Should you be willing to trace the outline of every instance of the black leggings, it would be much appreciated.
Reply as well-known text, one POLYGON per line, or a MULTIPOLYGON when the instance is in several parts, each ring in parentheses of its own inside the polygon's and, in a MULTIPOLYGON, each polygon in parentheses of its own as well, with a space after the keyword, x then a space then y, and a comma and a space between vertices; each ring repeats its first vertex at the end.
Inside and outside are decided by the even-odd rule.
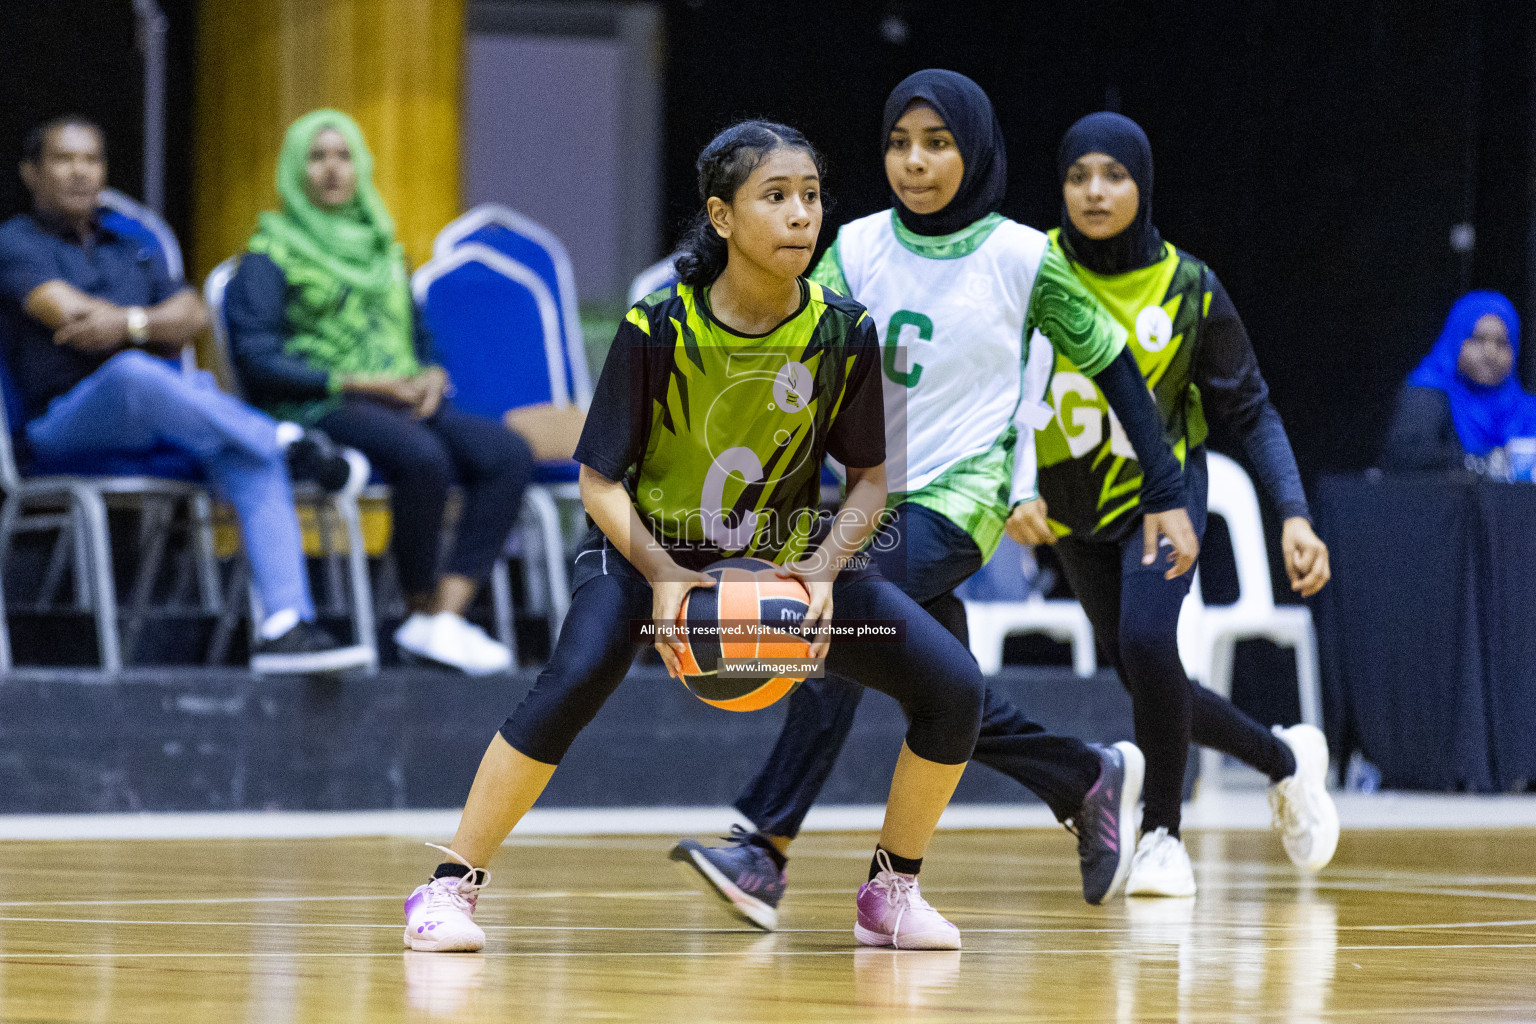
MULTIPOLYGON (((1163 578, 1168 564, 1160 558, 1153 566, 1142 566, 1143 541, 1140 518, 1123 542, 1109 543, 1065 537, 1056 546, 1065 576, 1093 626, 1101 660, 1114 668, 1132 697, 1136 743, 1146 757, 1144 832, 1163 827, 1176 836, 1179 832, 1184 773, 1191 741, 1237 758, 1278 780, 1295 772, 1294 758, 1284 743, 1221 696, 1192 682, 1186 675, 1178 653, 1177 627, 1181 606, 1192 582, 1193 570, 1171 581, 1163 578)), ((1190 456, 1186 468, 1190 514, 1197 533, 1203 537, 1206 521, 1206 480, 1204 450, 1198 447, 1190 456)))
POLYGON ((358 396, 348 396, 341 407, 322 418, 316 425, 337 442, 362 451, 391 488, 394 550, 404 591, 412 596, 430 594, 436 587, 441 536, 449 486, 459 481, 466 493, 452 550, 442 571, 483 582, 516 521, 534 461, 527 441, 495 420, 463 412, 445 402, 431 418, 416 421, 407 410, 358 396))
MULTIPOLYGON (((905 623, 905 642, 832 641, 827 659, 826 672, 890 694, 900 703, 909 723, 906 745, 921 758, 943 764, 962 764, 969 759, 976 742, 981 717, 984 687, 978 668, 964 647, 897 587, 872 569, 843 572, 834 586, 834 621, 899 620, 905 623)), ((528 695, 499 731, 505 740, 524 755, 546 764, 558 764, 572 742, 624 678, 635 656, 650 644, 632 639, 631 620, 649 621, 652 609, 651 586, 609 545, 600 551, 607 571, 578 585, 552 657, 528 695)))

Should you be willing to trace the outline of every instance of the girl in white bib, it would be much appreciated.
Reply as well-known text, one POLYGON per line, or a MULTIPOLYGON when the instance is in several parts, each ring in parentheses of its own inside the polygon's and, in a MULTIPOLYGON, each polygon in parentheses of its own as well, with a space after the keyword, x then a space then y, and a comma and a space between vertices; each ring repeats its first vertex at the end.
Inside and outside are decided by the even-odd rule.
MULTIPOLYGON (((1023 543, 1038 543, 1048 529, 1036 499, 1033 431, 1050 417, 1042 404, 1056 348, 1065 353, 1108 395, 1126 446, 1142 460, 1154 496, 1147 519, 1146 558, 1152 563, 1160 533, 1173 545, 1169 574, 1184 573, 1199 550, 1183 502, 1180 472, 1120 328, 1088 292, 1044 234, 998 214, 1006 184, 1006 148, 990 102, 978 84, 955 72, 928 69, 902 81, 887 99, 881 141, 894 207, 844 225, 811 279, 866 306, 881 339, 891 521, 870 550, 880 571, 965 642, 965 610, 952 591, 990 558, 1006 531, 1023 543)), ((783 887, 784 854, 846 740, 860 696, 859 688, 830 678, 806 681, 792 697, 786 723, 768 763, 736 805, 757 829, 737 832, 723 847, 681 842, 672 856, 695 869, 740 917, 771 929, 783 887)), ((1141 786, 1141 753, 1130 743, 1102 749, 1048 733, 990 690, 975 758, 1028 786, 1078 833, 1085 899, 1097 904, 1121 886, 1129 866, 1129 842, 1141 786)))

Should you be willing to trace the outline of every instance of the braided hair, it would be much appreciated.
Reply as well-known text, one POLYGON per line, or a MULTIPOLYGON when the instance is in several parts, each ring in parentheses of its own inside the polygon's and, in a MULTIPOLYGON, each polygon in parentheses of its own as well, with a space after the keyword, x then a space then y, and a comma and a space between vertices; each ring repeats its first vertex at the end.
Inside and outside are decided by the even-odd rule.
POLYGON ((799 148, 810 157, 819 175, 824 172, 822 157, 800 131, 785 125, 764 120, 746 120, 723 130, 704 148, 697 161, 700 200, 706 207, 691 222, 680 244, 680 252, 675 263, 682 283, 697 286, 711 285, 727 265, 728 245, 709 220, 706 203, 711 196, 733 203, 736 193, 769 154, 781 148, 799 148))

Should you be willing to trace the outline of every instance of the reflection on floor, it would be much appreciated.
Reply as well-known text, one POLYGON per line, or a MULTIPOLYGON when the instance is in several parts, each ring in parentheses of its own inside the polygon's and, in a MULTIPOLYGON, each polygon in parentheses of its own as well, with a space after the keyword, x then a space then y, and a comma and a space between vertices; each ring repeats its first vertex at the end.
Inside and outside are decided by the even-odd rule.
POLYGON ((1195 901, 1118 901, 1098 909, 1081 903, 1070 837, 1057 830, 943 831, 925 863, 924 894, 964 929, 965 951, 953 954, 857 949, 851 935, 853 889, 863 876, 874 838, 863 832, 807 835, 795 848, 781 931, 769 936, 737 925, 671 871, 663 857, 672 837, 530 837, 513 842, 500 856, 479 914, 491 940, 483 955, 414 954, 400 948, 400 900, 434 863, 433 852, 402 838, 11 842, 0 844, 0 1021, 498 1021, 1113 1021, 1530 1020, 1536 997, 1536 830, 1346 831, 1335 865, 1315 881, 1298 878, 1267 831, 1190 832, 1201 895, 1195 901))

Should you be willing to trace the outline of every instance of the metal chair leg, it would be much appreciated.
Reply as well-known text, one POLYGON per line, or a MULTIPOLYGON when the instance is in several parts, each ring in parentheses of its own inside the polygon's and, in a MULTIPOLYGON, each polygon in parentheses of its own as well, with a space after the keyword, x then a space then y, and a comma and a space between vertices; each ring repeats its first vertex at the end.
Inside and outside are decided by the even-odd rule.
POLYGON ((139 563, 129 597, 127 613, 122 624, 121 642, 126 660, 132 660, 164 558, 165 548, 175 515, 176 500, 171 498, 146 498, 141 507, 139 563))
POLYGON ((222 597, 213 523, 213 504, 207 493, 199 493, 190 499, 189 504, 191 544, 195 554, 197 577, 201 607, 205 614, 218 615, 222 608, 222 597))
POLYGON ((230 642, 242 616, 239 610, 241 603, 239 596, 241 592, 249 590, 249 570, 247 561, 242 558, 237 558, 232 569, 227 600, 222 594, 220 600, 221 606, 210 641, 205 663, 209 665, 221 665, 227 656, 230 642))
POLYGON ((510 650, 514 667, 518 664, 518 656, 510 572, 507 558, 503 555, 494 562, 490 574, 494 623, 497 639, 510 650))
POLYGON ((89 534, 89 528, 82 510, 76 503, 71 502, 69 513, 72 520, 71 532, 74 546, 73 574, 75 610, 84 612, 92 608, 92 587, 90 575, 90 567, 92 563, 89 534))
POLYGON ((345 524, 346 517, 339 501, 322 500, 315 503, 314 509, 315 519, 320 542, 326 580, 327 598, 326 605, 329 613, 338 616, 347 614, 347 600, 348 584, 343 571, 339 545, 337 544, 335 526, 331 514, 342 520, 350 541, 350 531, 345 524))
POLYGON ((1323 729, 1316 631, 1312 621, 1308 618, 1301 636, 1294 647, 1297 667, 1299 711, 1302 721, 1319 729, 1323 729))
POLYGON ((87 552, 91 602, 95 618, 101 667, 108 674, 120 673, 123 666, 117 627, 117 601, 112 568, 110 540, 105 503, 99 494, 82 488, 73 490, 72 494, 82 521, 83 546, 87 552))
POLYGON ((64 517, 66 523, 58 529, 47 567, 37 593, 36 603, 39 609, 52 606, 56 601, 65 571, 71 568, 72 531, 73 519, 67 513, 64 517))
POLYGON ((375 616, 368 571, 367 558, 361 526, 360 510, 355 500, 336 498, 331 503, 343 525, 348 545, 347 557, 351 595, 352 617, 356 642, 366 647, 371 655, 369 674, 377 673, 379 662, 375 616))
POLYGON ((558 510, 550 493, 542 488, 530 488, 526 493, 525 500, 538 519, 542 536, 545 574, 548 584, 550 600, 549 626, 551 651, 558 642, 560 629, 569 607, 570 599, 563 538, 558 510))
POLYGON ((13 668, 13 663, 4 595, 4 572, 8 559, 10 540, 14 530, 19 511, 20 499, 14 495, 9 495, 0 511, 0 672, 8 672, 13 668))

